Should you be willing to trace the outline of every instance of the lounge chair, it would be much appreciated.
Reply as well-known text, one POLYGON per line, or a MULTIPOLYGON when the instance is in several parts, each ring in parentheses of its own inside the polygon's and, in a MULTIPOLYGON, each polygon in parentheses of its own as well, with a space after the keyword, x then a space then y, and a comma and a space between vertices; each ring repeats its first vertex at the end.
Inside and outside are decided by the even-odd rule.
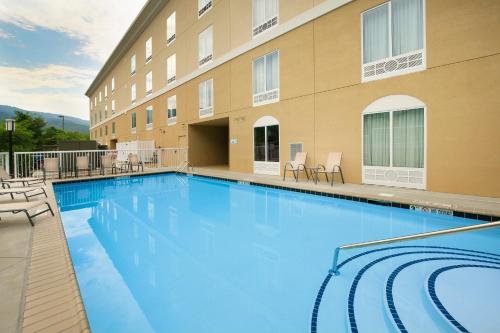
POLYGON ((11 213, 15 214, 20 213, 25 213, 31 225, 34 226, 33 218, 42 214, 46 212, 50 212, 54 216, 53 211, 48 202, 44 201, 35 201, 31 202, 27 202, 5 203, 0 203, 0 213, 11 213), (42 205, 46 205, 45 209, 40 211, 36 211, 33 215, 29 211, 37 207, 44 206, 42 205))
POLYGON ((21 188, 14 188, 0 189, 0 195, 10 195, 11 199, 14 199, 14 194, 23 194, 27 202, 30 199, 28 198, 44 194, 46 198, 48 196, 47 195, 44 188, 42 187, 23 187, 21 188))
POLYGON ((305 165, 307 157, 307 152, 297 152, 294 161, 290 161, 285 164, 283 176, 283 180, 285 180, 287 171, 292 171, 295 179, 298 182, 299 174, 302 170, 306 175, 307 179, 309 179, 309 177, 306 166, 305 165))
POLYGON ((45 179, 43 178, 33 177, 15 178, 11 178, 6 171, 2 168, 0 168, 0 183, 2 184, 2 188, 8 187, 9 189, 13 184, 14 186, 18 185, 25 186, 29 186, 43 183, 44 185, 45 183, 45 179))
POLYGON ((341 166, 342 152, 332 152, 328 154, 326 165, 319 164, 316 170, 316 180, 318 180, 320 174, 324 174, 328 183, 329 180, 328 175, 332 176, 331 177, 331 184, 333 187, 334 175, 336 173, 340 173, 341 179, 344 185, 344 180, 341 166))
POLYGON ((130 171, 134 172, 133 171, 134 166, 138 167, 137 168, 137 170, 138 172, 140 167, 141 168, 143 172, 144 170, 143 163, 139 158, 137 154, 129 154, 128 157, 129 167, 130 171))
POLYGON ((116 166, 112 157, 113 156, 108 155, 105 155, 101 156, 101 175, 104 175, 106 170, 111 169, 112 174, 116 173, 116 166))
POLYGON ((76 161, 76 163, 75 176, 78 177, 80 171, 87 171, 87 175, 90 176, 91 174, 91 168, 89 163, 89 159, 87 155, 83 155, 85 156, 77 156, 76 161))
POLYGON ((58 174, 58 178, 61 178, 61 170, 59 164, 59 158, 55 157, 56 158, 44 158, 43 165, 43 171, 44 179, 46 179, 47 175, 47 174, 51 174, 55 173, 58 174))

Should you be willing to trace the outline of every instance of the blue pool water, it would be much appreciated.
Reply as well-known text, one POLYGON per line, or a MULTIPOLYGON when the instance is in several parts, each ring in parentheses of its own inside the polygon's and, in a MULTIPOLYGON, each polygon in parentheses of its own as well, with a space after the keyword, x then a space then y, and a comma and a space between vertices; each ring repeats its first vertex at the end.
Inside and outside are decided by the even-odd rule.
POLYGON ((336 332, 394 332, 406 330, 412 332, 453 332, 456 328, 449 316, 469 330, 482 332, 500 331, 500 321, 494 310, 500 308, 500 231, 493 229, 342 253, 341 261, 360 253, 361 255, 341 266, 339 276, 328 275, 334 248, 344 244, 474 224, 478 221, 293 192, 202 178, 165 174, 55 185, 56 195, 78 281, 91 327, 94 332, 336 332))

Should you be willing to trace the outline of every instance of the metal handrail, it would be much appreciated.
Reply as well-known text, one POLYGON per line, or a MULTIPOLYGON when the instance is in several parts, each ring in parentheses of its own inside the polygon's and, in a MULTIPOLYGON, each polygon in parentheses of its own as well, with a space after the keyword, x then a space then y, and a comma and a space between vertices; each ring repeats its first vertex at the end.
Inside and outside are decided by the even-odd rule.
POLYGON ((338 261, 340 253, 340 250, 348 250, 358 248, 362 248, 366 247, 399 242, 420 239, 428 238, 436 236, 484 229, 498 227, 500 227, 500 220, 495 222, 489 222, 470 226, 453 228, 429 232, 384 239, 350 244, 340 246, 335 249, 332 262, 332 266, 329 272, 333 274, 338 275, 339 274, 338 265, 338 261))
POLYGON ((178 173, 182 171, 180 170, 186 169, 188 172, 190 167, 191 169, 191 171, 194 172, 194 168, 188 161, 184 161, 186 162, 178 168, 175 172, 178 173))

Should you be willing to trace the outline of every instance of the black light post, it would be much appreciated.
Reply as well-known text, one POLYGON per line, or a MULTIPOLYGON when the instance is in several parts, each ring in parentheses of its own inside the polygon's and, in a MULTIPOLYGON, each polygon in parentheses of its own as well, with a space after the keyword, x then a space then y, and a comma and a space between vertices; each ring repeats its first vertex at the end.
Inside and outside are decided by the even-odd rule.
POLYGON ((14 166, 13 145, 13 133, 15 130, 15 120, 13 119, 5 119, 6 132, 7 131, 8 132, 9 150, 9 173, 13 178, 14 176, 14 166))

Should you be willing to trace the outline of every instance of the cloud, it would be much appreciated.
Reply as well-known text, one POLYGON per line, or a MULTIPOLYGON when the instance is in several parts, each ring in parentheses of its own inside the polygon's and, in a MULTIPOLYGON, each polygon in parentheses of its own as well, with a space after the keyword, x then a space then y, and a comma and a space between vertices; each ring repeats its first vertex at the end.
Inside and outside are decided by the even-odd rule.
POLYGON ((11 34, 1 29, 0 30, 0 39, 14 39, 14 35, 11 34))
POLYGON ((81 93, 90 83, 97 73, 95 70, 81 69, 67 66, 53 65, 48 66, 35 68, 24 68, 0 66, 0 100, 2 104, 12 105, 29 110, 58 113, 88 119, 88 99, 81 93))
POLYGON ((32 30, 40 27, 65 33, 74 38, 82 40, 81 47, 75 53, 84 54, 103 63, 108 57, 146 1, 142 0, 109 0, 105 1, 99 0, 53 0, 49 1, 39 0, 0 0, 0 21, 13 24, 23 29, 32 30))

